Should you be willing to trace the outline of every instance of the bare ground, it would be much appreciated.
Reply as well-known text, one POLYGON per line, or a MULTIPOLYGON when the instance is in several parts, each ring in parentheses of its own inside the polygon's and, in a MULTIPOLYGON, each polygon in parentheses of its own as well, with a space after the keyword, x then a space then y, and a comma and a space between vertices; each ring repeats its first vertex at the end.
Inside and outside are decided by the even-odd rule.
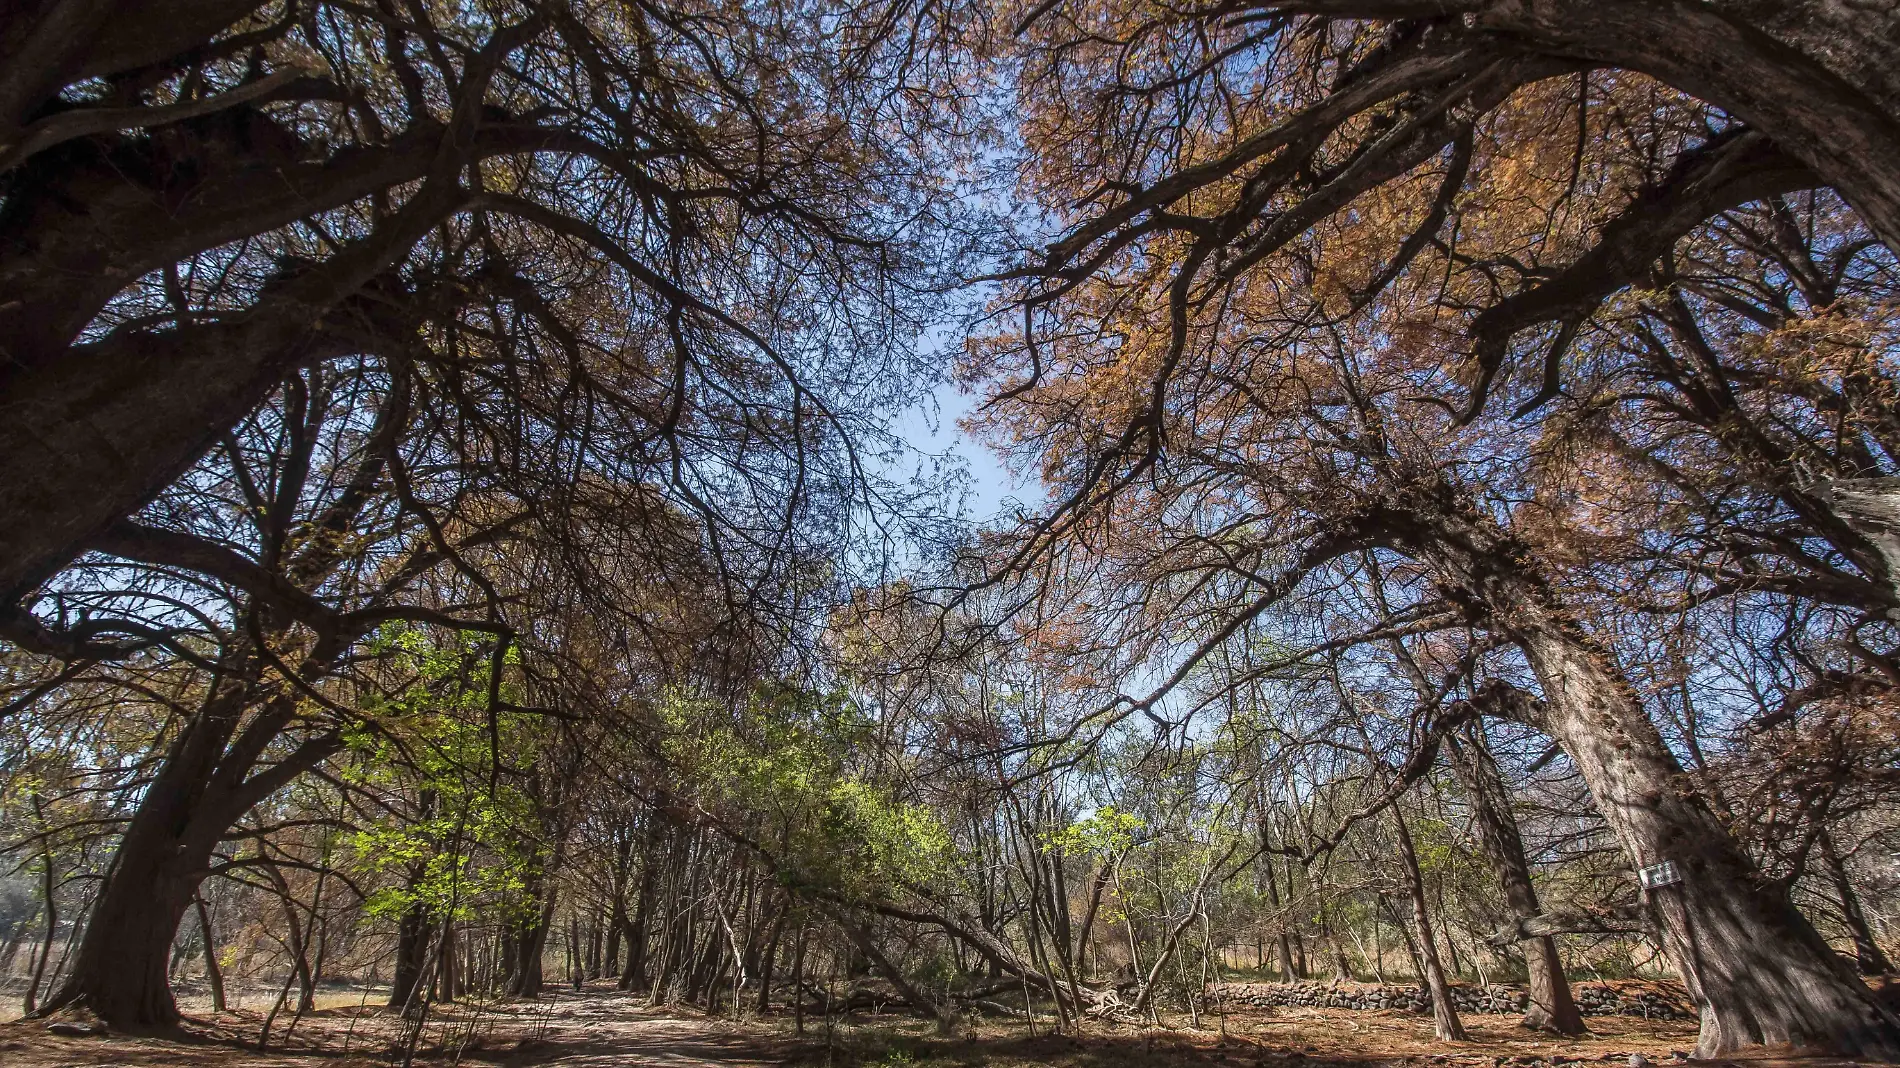
MULTIPOLYGON (((417 1065, 481 1068, 692 1068, 826 1065, 851 1068, 1478 1068, 1627 1067, 1634 1053, 1663 1068, 1694 1046, 1694 1024, 1615 1017, 1590 1017, 1591 1034, 1577 1040, 1557 1039, 1521 1030, 1512 1016, 1465 1016, 1473 1041, 1451 1045, 1433 1041, 1429 1018, 1405 1012, 1294 1008, 1203 1017, 1198 1030, 1185 1018, 1164 1017, 1162 1028, 1090 1023, 1078 1034, 1030 1036, 1022 1022, 984 1022, 944 1038, 912 1018, 867 1016, 832 1022, 810 1017, 803 1037, 793 1034, 791 1019, 739 1020, 706 1017, 688 1010, 647 1008, 642 1000, 609 991, 552 992, 541 1001, 445 1007, 433 1012, 416 1047, 417 1065)), ((39 1020, 0 1024, 0 1064, 8 1068, 77 1068, 106 1064, 138 1068, 372 1068, 401 1062, 405 1043, 401 1019, 351 999, 331 997, 286 1038, 287 1016, 275 1021, 266 1051, 257 1050, 264 1014, 246 1011, 192 1017, 180 1033, 166 1038, 53 1034, 39 1020)), ((1748 1068, 1821 1067, 1846 1062, 1765 1057, 1746 1061, 1748 1068)))
MULTIPOLYGON (((455 1064, 478 1068, 522 1068, 545 1065, 567 1068, 694 1068, 754 1068, 786 1062, 785 1049, 768 1028, 705 1017, 690 1010, 648 1008, 643 1000, 610 991, 564 992, 549 993, 538 1002, 437 1006, 431 1011, 415 1044, 414 1063, 433 1066, 455 1064)), ((328 997, 290 1029, 290 1014, 279 1015, 262 1052, 258 1047, 266 1014, 249 1010, 191 1016, 177 1034, 159 1037, 53 1033, 44 1020, 0 1023, 0 1064, 8 1068, 75 1068, 98 1065, 158 1068, 369 1068, 401 1063, 410 1044, 401 1016, 361 1003, 368 999, 328 997)), ((53 1021, 90 1030, 93 1022, 80 1018, 53 1021)))

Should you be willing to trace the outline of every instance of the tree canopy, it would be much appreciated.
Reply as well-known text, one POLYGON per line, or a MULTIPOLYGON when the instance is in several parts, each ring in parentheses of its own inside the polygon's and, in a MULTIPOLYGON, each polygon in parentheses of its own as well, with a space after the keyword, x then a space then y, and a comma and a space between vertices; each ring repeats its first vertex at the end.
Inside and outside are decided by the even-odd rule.
POLYGON ((211 992, 269 973, 304 1014, 324 974, 382 978, 415 1043, 438 1002, 541 992, 549 962, 664 1000, 790 1009, 888 1002, 950 1025, 966 1010, 1080 1024, 1201 1012, 1243 945, 1260 975, 1410 976, 1426 989, 1439 1038, 1461 1039, 1455 979, 1522 978, 1527 1027, 1578 1034, 1577 966, 1673 979, 1700 1020, 1699 1056, 1777 1045, 1900 1061, 1900 1021, 1859 976, 1891 972, 1900 812, 1900 89, 1889 61, 1900 14, 1814 2, 1263 2, 1184 7, 1133 0, 721 4, 599 0, 15 0, 0 33, 0 811, 5 813, 0 982, 19 974, 27 1012, 89 1011, 116 1028, 169 1028, 193 945, 211 992), (1035 487, 1041 500, 993 518, 960 513, 956 464, 930 463, 908 427, 957 387, 961 432, 1035 487))

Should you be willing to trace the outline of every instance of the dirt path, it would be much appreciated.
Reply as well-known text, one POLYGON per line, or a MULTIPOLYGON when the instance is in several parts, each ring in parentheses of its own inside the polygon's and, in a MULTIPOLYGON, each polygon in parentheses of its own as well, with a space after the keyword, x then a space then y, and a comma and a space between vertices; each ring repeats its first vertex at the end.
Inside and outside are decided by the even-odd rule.
POLYGON ((677 1010, 646 1009, 628 997, 593 995, 557 995, 540 1011, 531 1008, 465 1054, 465 1058, 512 1065, 557 1066, 564 1068, 690 1068, 757 1068, 782 1063, 783 1055, 755 1031, 702 1017, 681 1015, 677 1010), (513 1049, 504 1048, 512 1035, 513 1049))
MULTIPOLYGON (((478 1006, 444 1006, 431 1013, 418 1045, 416 1064, 504 1068, 762 1068, 783 1063, 784 1049, 763 1031, 678 1010, 646 1008, 643 1000, 612 992, 550 993, 537 1002, 478 1006)), ((85 1068, 118 1064, 131 1068, 361 1068, 400 1063, 405 1039, 401 1020, 392 1014, 351 1004, 324 1008, 301 1019, 287 1039, 288 1016, 275 1021, 266 1051, 257 1050, 264 1014, 247 1010, 191 1019, 178 1035, 162 1038, 99 1034, 59 1034, 37 1020, 0 1024, 0 1064, 10 1068, 85 1068)))

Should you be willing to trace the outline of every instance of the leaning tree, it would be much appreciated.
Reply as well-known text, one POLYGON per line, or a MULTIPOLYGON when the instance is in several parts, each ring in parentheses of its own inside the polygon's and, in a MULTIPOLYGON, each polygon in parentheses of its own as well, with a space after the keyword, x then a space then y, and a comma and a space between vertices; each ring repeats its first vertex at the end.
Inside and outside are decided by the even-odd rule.
MULTIPOLYGON (((1185 12, 1140 4, 1040 4, 1020 15, 1023 170, 1055 232, 1005 273, 1018 329, 996 331, 973 352, 994 400, 984 420, 1053 481, 1056 503, 1026 526, 1004 573, 1045 575, 1052 559, 1082 558, 1095 615, 1164 664, 1160 685, 1118 709, 1153 712, 1198 665, 1251 624, 1296 604, 1323 616, 1337 609, 1326 593, 1373 555, 1415 576, 1409 597, 1368 632, 1485 634, 1431 734, 1474 714, 1518 719, 1552 737, 1575 764, 1632 868, 1676 860, 1685 881, 1651 895, 1664 949, 1703 1009, 1702 1053, 1784 1042, 1900 1056, 1900 1030, 1694 790, 1650 715, 1575 559, 1604 486, 1561 489, 1550 481, 1569 367, 1601 343, 1634 289, 1657 284, 1681 240, 1734 241, 1709 222, 1785 194, 1832 183, 1874 234, 1892 239, 1877 185, 1814 147, 1813 127, 1790 127, 1787 108, 1830 106, 1831 135, 1866 149, 1891 128, 1866 24, 1727 5, 1245 4, 1185 12), (1696 74, 1673 47, 1716 56, 1735 42, 1730 71, 1753 69, 1751 85, 1696 74), (1179 627, 1202 636, 1184 653, 1179 627)), ((1840 573, 1876 613, 1888 607, 1889 565, 1867 536, 1830 512, 1826 492, 1799 491, 1765 504, 1805 539, 1777 568, 1840 573), (1818 546, 1826 560, 1788 560, 1818 546)), ((1781 441, 1723 440, 1731 465, 1769 466, 1781 441)), ((1891 256, 1878 242, 1848 237, 1840 246, 1849 275, 1891 256)), ((1747 316, 1716 283, 1691 298, 1702 316, 1747 316)), ((1685 413, 1674 433, 1720 437, 1737 420, 1685 413)), ((1747 381, 1703 360, 1698 383, 1747 381)), ((1676 359, 1700 359, 1689 341, 1675 339, 1676 359)))

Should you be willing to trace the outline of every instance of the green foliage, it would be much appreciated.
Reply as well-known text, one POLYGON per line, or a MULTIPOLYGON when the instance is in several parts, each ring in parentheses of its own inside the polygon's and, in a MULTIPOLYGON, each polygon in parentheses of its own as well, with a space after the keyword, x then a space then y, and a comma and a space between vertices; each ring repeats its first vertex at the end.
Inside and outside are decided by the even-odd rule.
POLYGON ((1133 846, 1137 836, 1147 825, 1141 818, 1108 805, 1097 807, 1089 816, 1071 824, 1059 832, 1044 836, 1043 847, 1046 851, 1058 850, 1067 854, 1107 858, 1121 854, 1133 846))
POLYGON ((389 625, 376 636, 371 649, 401 684, 367 706, 365 719, 346 733, 348 759, 339 773, 346 781, 371 792, 416 798, 416 810, 357 831, 347 841, 355 869, 384 877, 365 905, 371 915, 396 916, 418 907, 433 917, 466 917, 478 907, 509 911, 523 904, 528 874, 542 858, 533 837, 533 802, 507 777, 493 774, 500 754, 516 765, 533 759, 540 725, 534 718, 501 711, 489 723, 488 696, 492 660, 484 638, 461 631, 442 641, 411 625, 389 625))
POLYGON ((949 832, 928 807, 903 802, 889 785, 853 765, 852 756, 869 750, 874 724, 839 694, 821 695, 784 687, 763 686, 736 712, 681 690, 669 691, 660 703, 664 755, 685 782, 694 783, 694 802, 722 819, 756 829, 785 881, 828 886, 855 895, 875 896, 894 885, 928 883, 949 877, 956 857, 949 832))

